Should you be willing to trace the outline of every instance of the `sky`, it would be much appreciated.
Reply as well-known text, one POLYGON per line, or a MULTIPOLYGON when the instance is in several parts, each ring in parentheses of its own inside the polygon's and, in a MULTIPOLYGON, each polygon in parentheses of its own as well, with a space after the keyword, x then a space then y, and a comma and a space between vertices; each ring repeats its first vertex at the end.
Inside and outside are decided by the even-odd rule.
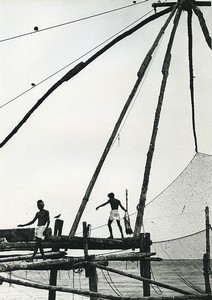
MULTIPOLYGON (((36 203, 38 199, 43 199, 51 217, 51 228, 54 223, 54 216, 60 213, 64 223, 64 234, 68 234, 85 192, 119 115, 137 79, 137 72, 145 56, 168 16, 166 15, 145 26, 110 49, 68 82, 64 83, 44 101, 12 139, 0 149, 0 180, 1 184, 0 195, 2 203, 0 214, 0 228, 14 228, 19 224, 31 221, 37 210, 36 203)), ((127 0, 102 0, 54 1, 0 0, 0 69, 1 94, 0 99, 0 141, 4 139, 36 102, 45 94, 48 89, 80 61, 85 61, 98 50, 88 52, 136 21, 154 13, 151 5, 155 1, 139 1, 135 4, 127 0), (130 7, 62 26, 55 26, 122 7, 130 5, 130 7), (40 30, 34 31, 35 25, 40 30)), ((96 212, 95 207, 106 201, 108 192, 114 192, 116 197, 125 205, 125 193, 127 188, 129 199, 129 213, 134 213, 139 200, 145 164, 162 76, 161 72, 162 64, 173 23, 171 22, 158 47, 148 70, 119 133, 118 137, 112 147, 95 185, 79 225, 77 232, 81 233, 83 220, 91 224, 92 228, 101 227, 98 236, 107 237, 108 233, 106 225, 110 207, 104 207, 96 212)), ((147 199, 147 203, 161 192, 178 176, 191 160, 195 153, 191 120, 191 110, 189 90, 186 12, 183 12, 173 47, 171 64, 153 160, 147 199)), ((212 126, 211 51, 205 41, 196 16, 193 16, 193 41, 196 125, 199 152, 212 155, 212 126)), ((212 31, 212 11, 210 7, 201 8, 211 33, 212 31)))

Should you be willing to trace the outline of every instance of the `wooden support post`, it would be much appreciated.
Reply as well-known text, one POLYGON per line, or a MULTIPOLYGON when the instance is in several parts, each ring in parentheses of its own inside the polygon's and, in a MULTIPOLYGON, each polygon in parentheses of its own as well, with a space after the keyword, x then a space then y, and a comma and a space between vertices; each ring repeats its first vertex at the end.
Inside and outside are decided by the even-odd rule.
MULTIPOLYGON (((140 263, 140 273, 141 277, 145 277, 146 278, 151 279, 151 273, 150 260, 146 260, 145 258, 141 258, 140 263)), ((150 244, 151 246, 150 234, 148 233, 145 234, 141 233, 140 236, 140 252, 146 253, 144 252, 150 252, 150 244)), ((150 296, 150 286, 149 282, 143 282, 143 296, 150 296)))
MULTIPOLYGON (((62 234, 63 220, 57 219, 55 220, 54 231, 54 235, 59 236, 62 234)), ((57 284, 57 276, 58 270, 56 269, 54 269, 50 271, 50 275, 49 284, 52 286, 56 286, 57 284)), ((56 290, 49 290, 49 293, 48 300, 55 300, 56 298, 56 290)), ((53 249, 52 247, 52 251, 59 251, 59 249, 58 247, 54 247, 53 249)))
POLYGON ((211 272, 210 257, 210 228, 211 228, 209 220, 209 207, 207 206, 205 210, 206 228, 206 252, 203 256, 203 271, 205 282, 205 291, 207 294, 211 294, 210 279, 211 272))
MULTIPOLYGON (((88 266, 87 267, 88 274, 89 280, 89 290, 92 292, 98 292, 98 276, 97 271, 95 266, 90 265, 88 266)), ((93 262, 92 261, 95 259, 95 256, 94 255, 89 257, 89 261, 93 262)), ((93 300, 97 300, 97 298, 91 296, 90 299, 93 300)))
MULTIPOLYGON (((96 269, 96 267, 95 267, 91 265, 85 267, 85 274, 89 279, 89 290, 93 292, 98 292, 98 284, 97 286, 98 281, 98 277, 96 269)), ((95 259, 95 256, 89 256, 88 253, 88 238, 90 235, 90 230, 91 226, 89 223, 87 227, 87 225, 86 222, 83 222, 83 229, 84 247, 84 254, 85 260, 91 261, 95 259)), ((90 298, 91 300, 95 300, 98 298, 90 296, 90 298)))

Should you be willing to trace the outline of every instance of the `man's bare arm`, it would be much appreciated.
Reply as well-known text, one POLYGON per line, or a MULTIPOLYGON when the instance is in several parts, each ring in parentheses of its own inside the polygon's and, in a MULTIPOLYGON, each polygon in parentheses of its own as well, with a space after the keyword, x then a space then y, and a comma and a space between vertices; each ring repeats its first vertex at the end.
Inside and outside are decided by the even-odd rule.
POLYGON ((119 206, 126 212, 127 211, 122 205, 120 201, 119 206))
POLYGON ((99 208, 104 206, 108 204, 110 202, 108 201, 102 204, 97 207, 96 208, 97 211, 99 208))
POLYGON ((18 227, 23 227, 28 226, 34 223, 37 219, 37 214, 36 214, 32 221, 29 222, 25 224, 19 224, 18 227))

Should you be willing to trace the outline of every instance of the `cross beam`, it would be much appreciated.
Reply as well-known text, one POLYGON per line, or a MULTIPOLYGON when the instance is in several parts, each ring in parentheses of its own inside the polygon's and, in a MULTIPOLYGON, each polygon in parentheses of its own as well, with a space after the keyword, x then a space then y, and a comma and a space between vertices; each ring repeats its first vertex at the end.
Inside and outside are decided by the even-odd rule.
MULTIPOLYGON (((177 3, 175 2, 166 2, 162 3, 158 2, 159 3, 153 3, 152 6, 153 8, 162 7, 168 7, 173 6, 177 3)), ((211 6, 211 1, 194 1, 195 5, 198 6, 211 6)))

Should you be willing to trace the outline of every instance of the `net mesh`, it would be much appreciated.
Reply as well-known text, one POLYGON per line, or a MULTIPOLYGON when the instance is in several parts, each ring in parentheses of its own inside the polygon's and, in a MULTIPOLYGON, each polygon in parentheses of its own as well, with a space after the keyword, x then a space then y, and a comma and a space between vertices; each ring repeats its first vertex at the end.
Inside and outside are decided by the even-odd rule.
POLYGON ((212 155, 197 153, 188 165, 178 177, 162 192, 148 204, 145 209, 144 222, 145 231, 150 232, 153 240, 156 241, 166 240, 166 241, 185 236, 192 235, 189 239, 191 242, 195 237, 191 234, 202 231, 205 227, 205 214, 204 212, 207 205, 210 209, 212 198, 212 155))

